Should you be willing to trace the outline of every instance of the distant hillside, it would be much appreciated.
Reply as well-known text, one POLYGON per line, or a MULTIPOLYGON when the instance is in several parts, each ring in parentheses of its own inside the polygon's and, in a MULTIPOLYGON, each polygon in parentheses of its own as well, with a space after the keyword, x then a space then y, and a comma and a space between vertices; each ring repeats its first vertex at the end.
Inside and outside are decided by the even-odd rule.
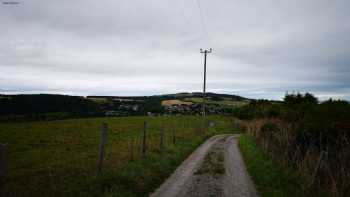
MULTIPOLYGON (((174 111, 185 114, 190 113, 196 114, 200 112, 200 106, 202 102, 202 93, 196 92, 191 93, 182 93, 161 95, 145 96, 89 96, 85 97, 64 95, 44 94, 18 95, 0 95, 0 120, 44 120, 61 119, 75 117, 98 116, 125 116, 155 114, 174 113, 174 111), (192 104, 185 109, 178 108, 177 111, 175 105, 187 104, 192 104)), ((208 110, 216 114, 229 111, 234 108, 248 104, 252 100, 236 95, 209 93, 206 94, 206 102, 208 106, 208 110)))
MULTIPOLYGON (((200 92, 194 92, 190 93, 184 92, 183 93, 169 94, 160 95, 146 96, 87 96, 87 98, 91 99, 96 98, 100 98, 119 99, 131 99, 140 100, 151 99, 155 99, 155 98, 163 100, 172 99, 181 99, 197 97, 201 97, 204 95, 200 92)), ((241 96, 226 94, 220 94, 208 92, 207 94, 206 92, 206 97, 214 98, 230 98, 231 100, 238 101, 246 101, 253 100, 241 96)))
MULTIPOLYGON (((251 100, 249 99, 241 96, 226 94, 220 94, 208 92, 206 93, 206 97, 217 98, 229 98, 236 101, 251 100)), ((197 97, 203 97, 203 93, 201 92, 195 92, 191 93, 184 93, 170 94, 165 96, 172 96, 176 98, 180 98, 197 97)))
MULTIPOLYGON (((126 115, 124 114, 133 115, 144 115, 149 113, 160 114, 197 114, 201 113, 201 105, 203 101, 203 94, 199 92, 191 92, 193 93, 182 92, 183 93, 147 96, 88 96, 87 99, 99 103, 106 112, 110 115, 126 115), (136 110, 130 110, 132 109, 138 109, 136 110)), ((210 93, 206 93, 206 100, 208 113, 215 114, 219 114, 230 113, 235 108, 249 104, 250 99, 235 95, 210 93)))

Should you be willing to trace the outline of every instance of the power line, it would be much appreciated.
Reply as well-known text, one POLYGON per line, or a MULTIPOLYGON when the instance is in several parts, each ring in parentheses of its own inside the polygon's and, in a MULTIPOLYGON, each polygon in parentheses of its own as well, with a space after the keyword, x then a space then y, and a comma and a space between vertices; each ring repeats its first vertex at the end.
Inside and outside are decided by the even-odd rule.
POLYGON ((199 14, 201 19, 202 28, 204 32, 204 33, 207 37, 207 39, 209 39, 209 35, 207 30, 206 25, 202 11, 199 1, 200 0, 195 0, 199 10, 199 14))
POLYGON ((187 0, 183 0, 182 3, 181 12, 182 10, 182 15, 184 19, 185 23, 184 24, 184 29, 186 29, 185 31, 189 29, 187 28, 191 26, 190 19, 192 18, 186 14, 185 9, 185 1, 187 0))

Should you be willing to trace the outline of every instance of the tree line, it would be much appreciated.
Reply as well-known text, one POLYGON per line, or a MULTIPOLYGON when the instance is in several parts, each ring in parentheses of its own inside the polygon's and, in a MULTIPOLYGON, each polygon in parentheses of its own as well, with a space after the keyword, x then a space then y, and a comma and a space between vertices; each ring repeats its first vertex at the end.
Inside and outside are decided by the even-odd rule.
POLYGON ((75 96, 58 95, 46 94, 37 94, 33 95, 0 95, 0 116, 13 117, 19 117, 33 119, 39 118, 40 119, 44 117, 43 114, 47 114, 49 116, 70 116, 68 117, 77 116, 94 116, 102 113, 98 104, 83 97, 75 96))

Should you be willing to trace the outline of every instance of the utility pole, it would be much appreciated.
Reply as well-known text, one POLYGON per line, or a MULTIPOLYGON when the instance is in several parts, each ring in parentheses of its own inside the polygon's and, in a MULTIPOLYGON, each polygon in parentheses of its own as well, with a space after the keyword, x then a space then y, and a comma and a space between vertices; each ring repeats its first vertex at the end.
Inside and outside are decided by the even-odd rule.
POLYGON ((203 89, 203 93, 202 110, 203 121, 205 124, 205 107, 206 103, 205 99, 206 95, 206 62, 207 54, 212 52, 212 48, 208 49, 210 50, 204 49, 206 50, 200 49, 200 53, 204 53, 204 74, 203 89))

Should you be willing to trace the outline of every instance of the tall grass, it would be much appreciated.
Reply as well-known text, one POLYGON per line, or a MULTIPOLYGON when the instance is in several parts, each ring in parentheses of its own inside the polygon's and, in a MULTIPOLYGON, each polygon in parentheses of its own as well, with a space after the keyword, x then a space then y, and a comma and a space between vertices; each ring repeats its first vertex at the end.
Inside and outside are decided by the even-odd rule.
POLYGON ((301 176, 307 180, 307 184, 303 185, 305 191, 312 191, 313 196, 322 196, 326 194, 328 196, 341 197, 350 196, 350 143, 348 133, 349 132, 338 130, 337 135, 322 136, 322 134, 314 135, 302 130, 294 124, 275 118, 271 119, 256 119, 242 122, 248 134, 254 136, 265 152, 269 154, 274 160, 279 162, 282 166, 295 168, 301 176))

